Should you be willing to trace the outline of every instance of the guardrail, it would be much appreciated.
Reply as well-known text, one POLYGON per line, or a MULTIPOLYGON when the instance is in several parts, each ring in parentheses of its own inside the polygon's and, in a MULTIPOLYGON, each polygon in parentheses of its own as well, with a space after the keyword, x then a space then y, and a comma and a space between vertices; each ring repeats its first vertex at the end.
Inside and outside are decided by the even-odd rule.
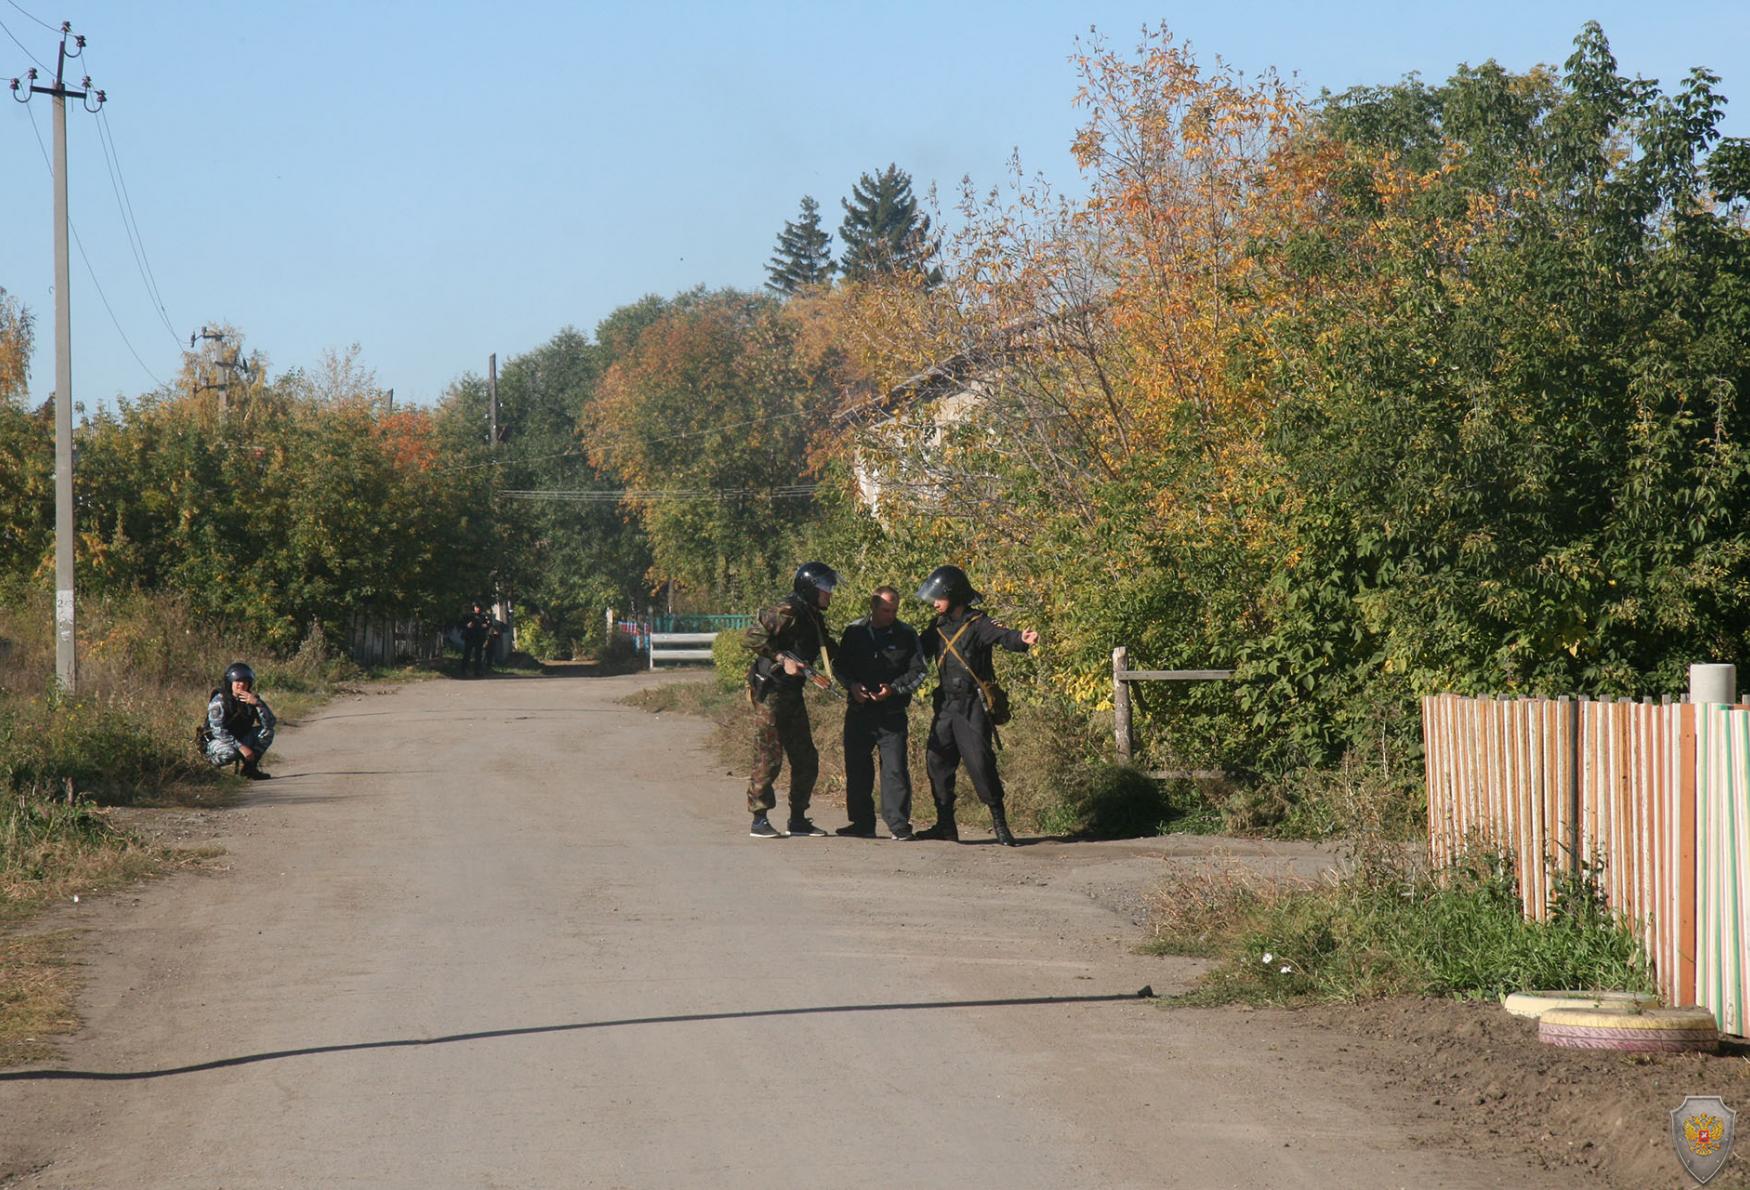
POLYGON ((713 656, 711 645, 718 633, 712 632, 650 632, 647 637, 649 650, 649 668, 655 670, 659 662, 711 661, 713 656))

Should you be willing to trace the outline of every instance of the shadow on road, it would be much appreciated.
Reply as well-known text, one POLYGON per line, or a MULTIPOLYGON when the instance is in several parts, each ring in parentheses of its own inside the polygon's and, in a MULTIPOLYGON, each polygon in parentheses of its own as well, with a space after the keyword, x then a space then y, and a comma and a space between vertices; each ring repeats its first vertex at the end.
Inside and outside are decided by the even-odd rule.
POLYGON ((372 1050, 417 1047, 628 1026, 695 1023, 758 1018, 828 1014, 1036 1006, 1129 1001, 1155 998, 1151 987, 1131 993, 998 999, 839 1005, 645 1017, 491 1030, 435 1037, 328 1045, 251 1054, 156 1070, 110 1072, 69 1070, 0 1071, 0 1082, 68 1080, 83 1081, 137 1081, 198 1073, 298 1057, 372 1050))

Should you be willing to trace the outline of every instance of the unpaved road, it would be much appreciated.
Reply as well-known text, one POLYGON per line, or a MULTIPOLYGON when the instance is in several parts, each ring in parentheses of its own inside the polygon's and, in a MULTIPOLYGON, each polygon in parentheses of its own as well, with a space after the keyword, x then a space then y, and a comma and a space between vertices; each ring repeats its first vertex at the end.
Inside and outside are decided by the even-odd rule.
POLYGON ((341 700, 283 738, 271 781, 220 818, 221 872, 183 877, 66 911, 87 933, 86 1027, 51 1068, 0 1073, 0 1185, 38 1187, 1039 1187, 1470 1187, 1549 1184, 1549 1175, 1503 1159, 1423 1146, 1318 1036, 1248 1032, 1245 1015, 1171 1010, 1132 994, 1181 986, 1193 964, 1132 954, 1140 934, 1120 908, 1156 863, 1132 845, 907 845, 842 839, 748 839, 741 782, 704 750, 701 723, 619 706, 623 695, 659 677, 431 681, 341 700))

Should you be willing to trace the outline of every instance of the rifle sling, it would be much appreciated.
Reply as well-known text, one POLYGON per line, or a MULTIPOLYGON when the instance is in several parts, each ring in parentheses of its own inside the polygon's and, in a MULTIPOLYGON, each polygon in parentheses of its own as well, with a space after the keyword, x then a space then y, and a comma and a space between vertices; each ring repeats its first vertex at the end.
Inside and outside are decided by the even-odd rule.
POLYGON ((973 670, 956 648, 956 643, 969 627, 976 617, 969 616, 951 638, 937 625, 936 631, 944 643, 945 650, 955 658, 976 684, 988 716, 993 713, 993 702, 988 683, 973 670))

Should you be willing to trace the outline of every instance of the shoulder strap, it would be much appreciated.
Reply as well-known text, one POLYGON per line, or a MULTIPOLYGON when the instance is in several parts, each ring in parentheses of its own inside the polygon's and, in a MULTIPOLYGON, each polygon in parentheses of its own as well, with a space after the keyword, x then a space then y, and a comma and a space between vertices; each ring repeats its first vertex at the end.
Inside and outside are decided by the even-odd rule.
POLYGON ((993 705, 990 684, 977 674, 958 651, 956 647, 957 642, 970 626, 979 613, 968 616, 951 638, 938 625, 936 630, 943 641, 946 652, 954 656, 978 687, 987 712, 991 712, 993 705))

